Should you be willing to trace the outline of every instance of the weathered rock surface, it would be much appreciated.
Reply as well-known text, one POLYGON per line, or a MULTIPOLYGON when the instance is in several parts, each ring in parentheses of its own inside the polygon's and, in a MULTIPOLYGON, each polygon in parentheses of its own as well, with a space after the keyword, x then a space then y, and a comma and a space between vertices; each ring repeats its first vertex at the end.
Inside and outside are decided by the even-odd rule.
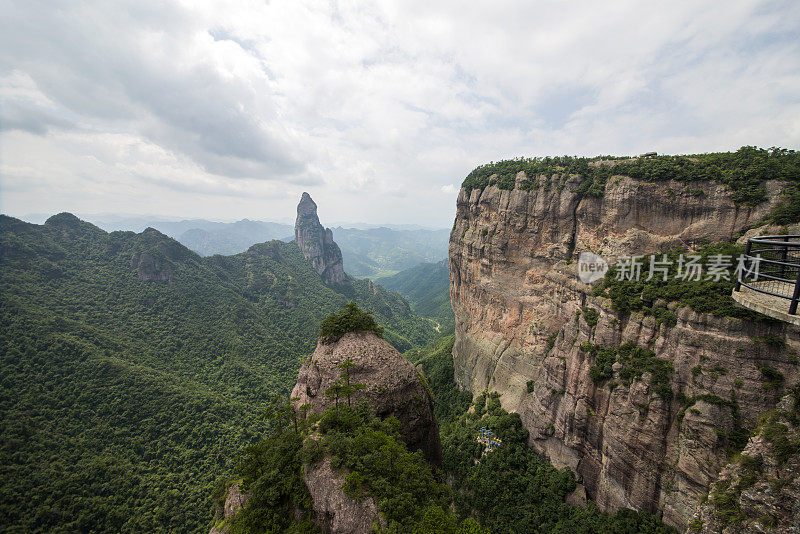
POLYGON ((371 534, 373 523, 380 520, 377 506, 373 497, 365 497, 357 502, 345 494, 342 489, 345 479, 342 473, 334 473, 331 466, 330 458, 326 457, 317 464, 305 471, 303 478, 310 492, 313 502, 314 520, 323 532, 330 534, 371 534))
POLYGON ((134 252, 131 258, 130 265, 131 270, 135 272, 140 281, 164 281, 171 282, 174 272, 175 263, 184 261, 197 255, 184 246, 155 229, 149 227, 142 232, 140 239, 140 246, 146 250, 134 252))
POLYGON ((146 252, 140 252, 133 255, 130 263, 131 269, 135 271, 140 281, 170 281, 172 277, 172 268, 169 262, 154 257, 150 254, 146 252))
POLYGON ((228 530, 224 523, 218 526, 223 520, 229 520, 244 506, 251 495, 241 491, 238 482, 231 485, 226 494, 224 502, 222 507, 215 503, 215 524, 211 529, 209 534, 227 534, 228 530))
MULTIPOLYGON (((403 440, 411 450, 421 450, 430 463, 437 464, 441 463, 441 447, 432 394, 415 367, 387 342, 373 333, 348 333, 337 342, 326 344, 319 342, 314 353, 301 367, 296 384, 291 394, 296 411, 302 406, 308 404, 314 412, 321 413, 329 406, 334 405, 335 399, 325 395, 325 391, 339 378, 342 372, 338 365, 348 358, 352 359, 351 382, 364 384, 365 388, 352 396, 351 403, 366 399, 377 415, 383 418, 393 415, 400 421, 403 440)), ((345 398, 338 402, 348 402, 345 398)))
POLYGON ((341 250, 333 239, 332 231, 323 227, 320 222, 317 213, 317 206, 308 193, 304 191, 297 208, 297 217, 295 225, 295 242, 301 250, 305 258, 322 278, 326 284, 341 285, 347 283, 347 277, 343 269, 343 263, 341 250))
POLYGON ((726 465, 713 485, 709 497, 692 519, 687 532, 742 534, 753 532, 769 532, 787 534, 800 532, 800 452, 797 448, 800 440, 796 417, 800 410, 791 397, 786 395, 773 414, 775 426, 768 430, 765 424, 748 442, 737 462, 726 465), (784 458, 776 452, 782 448, 784 458), (794 451, 789 452, 794 443, 794 451))
POLYGON ((485 389, 500 391, 503 408, 519 412, 531 436, 531 445, 557 464, 572 467, 590 497, 604 510, 628 507, 663 514, 664 522, 684 528, 697 507, 697 501, 727 462, 728 436, 737 423, 751 430, 760 414, 776 405, 780 390, 765 390, 759 367, 767 365, 781 372, 788 386, 800 379, 795 355, 800 349, 800 331, 790 326, 719 318, 672 307, 678 319, 676 326, 656 325, 654 319, 637 313, 621 317, 606 299, 592 297, 590 288, 578 280, 574 259, 586 249, 600 254, 612 263, 621 254, 650 254, 705 239, 712 241, 733 239, 765 215, 783 187, 779 182, 766 183, 770 201, 754 208, 736 206, 724 186, 713 182, 682 183, 678 182, 640 183, 626 177, 610 178, 602 198, 579 198, 579 177, 539 177, 539 189, 506 191, 490 185, 484 191, 460 192, 450 244, 451 297, 456 319, 454 361, 457 383, 476 394, 485 389), (596 386, 588 374, 594 357, 580 350, 581 342, 617 346, 630 340, 675 364, 670 387, 690 400, 690 407, 673 398, 667 402, 650 389, 649 375, 614 389, 596 386), (587 305, 599 311, 598 324, 589 327, 580 311, 587 305), (778 347, 758 341, 768 334, 787 340, 778 347), (703 394, 724 400, 722 404, 704 402, 703 394), (705 192, 698 197, 682 192, 700 188, 705 192))

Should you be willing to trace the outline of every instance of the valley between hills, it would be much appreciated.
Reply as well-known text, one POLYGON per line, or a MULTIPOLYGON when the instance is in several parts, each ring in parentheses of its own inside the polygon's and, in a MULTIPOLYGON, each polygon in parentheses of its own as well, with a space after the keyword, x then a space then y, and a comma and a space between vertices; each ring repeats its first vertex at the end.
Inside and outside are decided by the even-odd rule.
POLYGON ((800 234, 800 155, 790 150, 743 147, 736 152, 679 156, 515 159, 479 166, 461 184, 446 262, 427 261, 376 281, 352 277, 333 231, 320 224, 316 204, 306 192, 298 203, 294 239, 253 243, 237 254, 203 256, 157 230, 107 232, 66 212, 50 217, 42 226, 0 215, 2 337, 0 532, 408 532, 431 533, 541 532, 794 532, 800 512, 800 327, 739 307, 731 297, 736 278, 684 280, 669 270, 670 281, 635 280, 618 275, 617 259, 638 255, 697 255, 705 264, 719 254, 737 258, 753 236, 800 234), (601 255, 613 267, 595 283, 582 282, 577 263, 585 252, 601 255))

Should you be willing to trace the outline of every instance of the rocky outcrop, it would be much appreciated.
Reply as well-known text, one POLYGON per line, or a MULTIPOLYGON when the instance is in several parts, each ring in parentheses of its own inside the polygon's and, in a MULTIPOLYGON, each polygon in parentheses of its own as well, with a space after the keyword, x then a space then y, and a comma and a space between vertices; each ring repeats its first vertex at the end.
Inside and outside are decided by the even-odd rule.
MULTIPOLYGON (((437 422, 434 413, 433 396, 424 377, 391 345, 372 332, 346 333, 341 339, 332 343, 319 342, 315 351, 301 367, 291 398, 295 411, 302 415, 310 412, 321 413, 338 401, 325 393, 342 375, 343 370, 338 366, 349 359, 352 364, 349 370, 350 383, 364 386, 349 398, 351 405, 365 399, 380 418, 394 416, 399 420, 401 437, 410 450, 420 450, 430 463, 441 464, 441 447, 437 422)), ((303 478, 312 497, 314 522, 326 533, 333 534, 368 533, 373 531, 373 525, 384 525, 374 498, 368 496, 355 500, 343 492, 346 471, 332 471, 330 457, 324 457, 318 463, 306 467, 303 478)), ((338 403, 347 403, 348 399, 339 397, 338 403)), ((317 439, 313 434, 305 439, 317 439)))
POLYGON ((129 267, 136 273, 140 281, 164 281, 171 282, 175 271, 175 264, 197 258, 197 255, 184 246, 153 228, 147 227, 138 237, 138 245, 139 251, 132 254, 129 267))
MULTIPOLYGON (((377 415, 382 418, 394 416, 400 421, 403 440, 410 450, 421 450, 425 457, 430 463, 438 465, 441 461, 441 447, 437 422, 434 413, 433 397, 425 379, 410 362, 386 341, 374 333, 346 333, 340 340, 329 344, 319 342, 315 351, 303 364, 298 375, 298 380, 291 394, 295 408, 299 413, 301 406, 308 405, 313 412, 321 413, 336 401, 325 393, 343 372, 338 366, 348 358, 352 360, 353 366, 350 371, 351 383, 364 384, 364 389, 356 392, 351 398, 351 404, 365 398, 377 415)), ((345 398, 338 402, 348 402, 345 398)))
POLYGON ((303 478, 312 497, 315 522, 323 532, 330 534, 368 534, 372 532, 373 523, 380 522, 379 512, 374 498, 367 496, 357 501, 345 494, 342 488, 346 477, 341 473, 336 473, 332 470, 330 458, 326 458, 305 471, 303 478))
MULTIPOLYGON (((627 507, 663 514, 664 522, 685 528, 699 500, 728 461, 728 448, 741 428, 754 429, 759 414, 775 406, 781 389, 765 389, 761 367, 768 366, 782 373, 786 384, 796 383, 800 375, 795 355, 800 351, 800 330, 783 324, 756 323, 701 314, 670 305, 678 323, 670 327, 642 314, 621 315, 611 308, 609 300, 591 296, 591 288, 578 280, 575 260, 582 251, 597 252, 611 262, 621 254, 647 254, 697 242, 733 239, 762 218, 779 196, 782 183, 767 182, 769 202, 753 208, 735 205, 724 186, 715 182, 675 182, 641 183, 623 176, 608 179, 603 197, 580 197, 578 177, 538 176, 539 188, 502 190, 494 186, 459 194, 450 244, 451 297, 456 321, 454 355, 455 377, 460 386, 476 394, 485 389, 500 391, 503 408, 518 412, 530 434, 530 445, 559 465, 570 466, 593 500, 606 511, 627 507), (615 389, 595 382, 589 377, 594 355, 581 349, 582 343, 616 347, 628 341, 653 350, 658 357, 672 362, 669 399, 656 394, 648 372, 626 385, 619 380, 619 365, 614 370, 615 389), (582 310, 587 305, 599 313, 598 320, 588 324, 582 310), (784 339, 784 344, 765 344, 764 339, 784 339)), ((530 178, 520 172, 517 183, 530 178)))
POLYGON ((146 252, 140 252, 134 254, 131 258, 130 267, 136 274, 140 281, 170 281, 173 273, 172 268, 169 262, 159 258, 156 258, 152 255, 146 252))
POLYGON ((251 495, 245 492, 242 492, 238 483, 234 483, 228 489, 221 507, 218 503, 214 503, 215 511, 214 524, 208 534, 228 534, 227 523, 246 503, 251 495))
POLYGON ((343 263, 341 250, 333 239, 332 231, 323 227, 320 222, 317 213, 317 206, 308 193, 304 192, 297 207, 297 217, 295 225, 295 242, 301 250, 305 258, 322 278, 326 284, 338 285, 347 284, 347 277, 343 269, 343 263))
POLYGON ((775 411, 762 416, 762 425, 735 461, 723 468, 708 497, 690 522, 687 532, 742 534, 753 532, 793 533, 800 532, 800 432, 798 426, 798 416, 800 408, 791 396, 785 396, 775 411))

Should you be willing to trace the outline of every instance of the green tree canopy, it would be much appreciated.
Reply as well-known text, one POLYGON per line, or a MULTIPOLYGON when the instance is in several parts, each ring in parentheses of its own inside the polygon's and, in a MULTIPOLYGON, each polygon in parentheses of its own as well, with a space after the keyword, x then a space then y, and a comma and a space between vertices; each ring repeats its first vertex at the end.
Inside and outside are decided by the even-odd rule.
POLYGON ((332 343, 337 341, 347 333, 352 332, 372 332, 382 338, 383 332, 383 328, 379 327, 370 313, 362 310, 353 302, 349 302, 342 310, 331 314, 322 321, 319 335, 322 339, 324 343, 332 343))

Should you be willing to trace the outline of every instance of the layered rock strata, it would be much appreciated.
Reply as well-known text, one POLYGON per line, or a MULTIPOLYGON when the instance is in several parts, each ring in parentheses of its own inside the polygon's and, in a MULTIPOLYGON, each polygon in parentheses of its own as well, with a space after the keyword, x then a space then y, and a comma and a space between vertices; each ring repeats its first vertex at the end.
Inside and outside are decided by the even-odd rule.
POLYGON ((777 534, 792 534, 800 532, 800 431, 798 424, 799 400, 786 395, 774 411, 765 415, 761 426, 735 461, 724 468, 712 487, 709 495, 690 522, 688 532, 743 534, 754 532, 769 532, 777 534))
MULTIPOLYGON (((614 310, 607 299, 591 296, 591 287, 579 281, 575 260, 582 251, 594 251, 611 262, 620 255, 649 254, 706 241, 732 240, 760 221, 777 199, 784 183, 767 182, 769 202, 753 208, 734 205, 729 191, 717 182, 672 182, 644 183, 620 176, 608 179, 603 197, 580 197, 578 176, 538 176, 539 188, 502 190, 494 186, 459 194, 450 244, 451 297, 456 320, 454 358, 456 380, 461 387, 476 394, 485 389, 499 391, 504 408, 518 412, 530 434, 530 445, 557 464, 571 467, 591 498, 605 511, 628 507, 661 514, 668 524, 684 527, 694 512, 698 501, 728 462, 730 445, 739 429, 753 429, 760 414, 776 405, 783 386, 765 390, 764 366, 782 373, 784 386, 800 380, 796 354, 800 351, 800 330, 789 325, 721 318, 670 305, 677 318, 677 325, 657 324, 654 318, 637 313, 622 315, 614 310), (596 358, 580 348, 585 343, 617 347, 628 341, 653 350, 657 357, 673 362, 669 386, 673 394, 666 400, 656 393, 648 372, 626 385, 620 380, 618 363, 612 380, 597 385, 589 375, 596 358), (582 310, 588 306, 599 314, 589 325, 582 310), (763 340, 785 340, 777 345, 763 340)), ((519 172, 518 185, 530 178, 519 172)))

